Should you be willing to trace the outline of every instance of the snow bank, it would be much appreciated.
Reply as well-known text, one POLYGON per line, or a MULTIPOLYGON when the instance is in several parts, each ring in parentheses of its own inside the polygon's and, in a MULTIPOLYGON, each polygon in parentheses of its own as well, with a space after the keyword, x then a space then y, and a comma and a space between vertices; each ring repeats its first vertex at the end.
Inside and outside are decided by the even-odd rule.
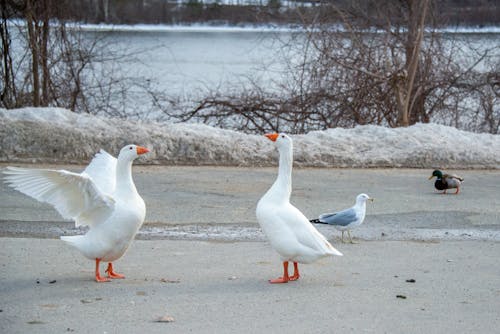
MULTIPOLYGON (((79 22, 66 22, 67 27, 85 31, 118 32, 198 32, 229 33, 234 32, 238 33, 247 32, 253 32, 272 33, 281 32, 285 33, 290 32, 303 32, 307 31, 300 25, 294 24, 280 24, 268 23, 258 24, 244 23, 235 25, 231 24, 194 23, 190 24, 150 24, 146 23, 138 24, 95 24, 79 22)), ((464 25, 460 26, 447 26, 435 29, 436 32, 446 33, 471 34, 496 34, 500 33, 500 27, 493 25, 464 25)), ((21 26, 25 26, 25 20, 17 19, 12 19, 7 22, 12 27, 21 26)), ((332 28, 337 31, 347 31, 342 24, 333 24, 332 28)), ((378 30, 372 29, 372 32, 380 32, 385 33, 385 30, 378 30)), ((51 24, 57 25, 57 22, 51 22, 51 24)))
MULTIPOLYGON (((265 166, 276 166, 277 154, 274 145, 263 136, 253 135, 196 124, 157 123, 114 119, 74 113, 64 109, 50 108, 25 108, 12 110, 0 109, 0 162, 57 163, 87 163, 101 147, 114 155, 124 144, 135 143, 146 146, 153 151, 138 163, 178 165, 265 166)), ((407 128, 388 128, 377 126, 359 126, 353 129, 332 129, 294 136, 294 153, 296 165, 315 167, 370 167, 449 168, 500 168, 500 135, 471 133, 436 124, 418 124, 407 128)))
MULTIPOLYGON (((255 25, 251 24, 229 25, 217 25, 201 23, 172 25, 170 24, 136 24, 132 25, 122 24, 88 24, 74 23, 67 26, 89 31, 119 31, 124 32, 128 31, 137 32, 216 32, 214 33, 222 32, 227 33, 236 32, 240 33, 245 32, 260 32, 264 33, 289 32, 305 32, 305 29, 299 25, 287 25, 267 24, 255 25)), ((496 26, 452 26, 435 29, 438 32, 444 33, 475 34, 496 34, 500 33, 500 27, 496 26)), ((346 31, 342 24, 332 25, 333 29, 339 31, 346 31)), ((371 32, 380 32, 385 33, 385 30, 374 30, 371 32)))

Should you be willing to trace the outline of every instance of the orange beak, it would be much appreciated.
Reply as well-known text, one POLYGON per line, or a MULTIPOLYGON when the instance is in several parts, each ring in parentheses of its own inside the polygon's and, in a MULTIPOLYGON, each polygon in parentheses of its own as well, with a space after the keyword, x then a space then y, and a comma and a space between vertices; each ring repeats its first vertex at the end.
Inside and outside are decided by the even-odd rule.
POLYGON ((144 154, 149 152, 149 149, 145 148, 146 147, 137 146, 137 147, 136 151, 138 155, 144 154))
POLYGON ((265 134, 265 136, 269 139, 274 142, 276 141, 279 135, 278 133, 274 133, 270 134, 265 134))

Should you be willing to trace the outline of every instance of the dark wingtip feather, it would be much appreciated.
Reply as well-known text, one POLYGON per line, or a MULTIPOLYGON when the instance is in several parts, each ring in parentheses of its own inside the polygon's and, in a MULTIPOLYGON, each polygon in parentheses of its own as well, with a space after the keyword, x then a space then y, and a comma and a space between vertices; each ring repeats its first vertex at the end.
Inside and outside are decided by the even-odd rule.
POLYGON ((311 219, 310 222, 314 224, 328 224, 324 222, 322 222, 318 219, 311 219))

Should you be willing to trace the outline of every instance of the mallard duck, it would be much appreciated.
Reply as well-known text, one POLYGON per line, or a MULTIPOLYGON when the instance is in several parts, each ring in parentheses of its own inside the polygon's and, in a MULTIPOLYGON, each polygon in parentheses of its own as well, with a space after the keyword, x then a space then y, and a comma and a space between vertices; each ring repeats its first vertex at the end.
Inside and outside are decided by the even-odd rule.
POLYGON ((132 163, 140 155, 150 151, 146 148, 134 145, 128 145, 122 148, 117 159, 102 150, 94 158, 82 173, 75 173, 64 170, 40 169, 32 169, 9 167, 4 171, 6 182, 15 189, 39 201, 51 204, 65 218, 72 218, 77 226, 90 226, 86 235, 66 236, 60 236, 63 241, 79 250, 86 257, 95 261, 95 281, 100 282, 107 282, 111 278, 124 278, 124 276, 115 272, 112 263, 123 255, 133 240, 145 217, 146 211, 145 203, 137 191, 131 176, 132 163), (108 278, 100 276, 99 265, 101 261, 108 262, 107 272, 108 278))
POLYGON ((362 224, 364 220, 366 212, 366 203, 368 200, 373 201, 373 198, 371 198, 366 194, 362 193, 357 196, 355 205, 352 207, 338 212, 330 213, 326 213, 322 214, 316 219, 311 220, 311 223, 322 224, 326 224, 333 225, 337 229, 341 231, 342 233, 341 241, 344 243, 344 232, 347 231, 349 238, 350 242, 354 243, 351 236, 350 230, 362 224))
POLYGON ((271 187, 258 202, 256 212, 258 222, 274 250, 278 252, 283 262, 283 276, 276 279, 269 280, 270 283, 285 283, 299 279, 298 263, 310 263, 324 257, 333 255, 342 256, 310 222, 297 208, 290 203, 293 157, 293 146, 292 139, 285 134, 266 134, 271 141, 275 142, 279 152, 279 169, 277 179, 271 187), (288 268, 289 261, 294 263, 294 274, 289 277, 288 268))
POLYGON ((432 174, 429 178, 429 180, 435 177, 437 178, 434 184, 435 188, 438 190, 443 190, 443 194, 446 194, 447 189, 451 189, 455 188, 457 189, 455 193, 457 195, 460 191, 460 186, 464 179, 463 178, 456 175, 444 174, 439 170, 434 170, 432 174))

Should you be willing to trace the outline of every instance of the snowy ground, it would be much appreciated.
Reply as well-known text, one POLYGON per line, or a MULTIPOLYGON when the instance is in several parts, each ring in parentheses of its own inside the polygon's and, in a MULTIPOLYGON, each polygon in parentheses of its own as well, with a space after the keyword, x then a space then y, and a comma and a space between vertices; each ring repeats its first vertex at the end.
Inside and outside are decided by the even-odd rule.
MULTIPOLYGON (((272 144, 263 136, 253 135, 196 124, 159 123, 121 120, 74 113, 64 109, 50 108, 24 108, 12 110, 0 109, 0 161, 24 163, 87 163, 101 147, 114 155, 126 143, 136 143, 152 149, 152 153, 138 162, 146 164, 246 166, 276 166, 277 152, 272 144)), ((353 129, 340 128, 311 132, 305 135, 293 136, 295 164, 299 166, 322 167, 398 167, 421 168, 500 168, 500 135, 471 133, 436 124, 418 124, 410 127, 393 129, 377 126, 359 126, 353 129)))

